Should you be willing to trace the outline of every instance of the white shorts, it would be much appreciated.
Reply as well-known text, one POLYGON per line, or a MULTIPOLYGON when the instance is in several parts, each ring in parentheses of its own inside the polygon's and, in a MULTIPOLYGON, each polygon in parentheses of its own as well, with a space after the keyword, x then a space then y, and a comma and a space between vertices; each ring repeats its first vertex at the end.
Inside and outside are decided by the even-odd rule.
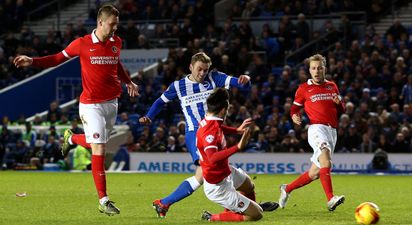
POLYGON ((204 180, 204 191, 207 198, 212 201, 231 211, 241 213, 245 211, 248 207, 251 201, 251 200, 244 196, 239 193, 236 189, 240 187, 244 182, 248 176, 241 168, 237 169, 231 166, 230 167, 232 173, 219 183, 217 184, 211 184, 204 180))
POLYGON ((331 150, 330 151, 331 156, 333 154, 337 139, 337 130, 333 127, 321 124, 313 124, 309 126, 308 131, 308 141, 314 152, 310 160, 319 168, 321 168, 320 164, 318 160, 318 159, 322 151, 321 149, 325 147, 331 150))
POLYGON ((79 103, 79 113, 81 121, 82 121, 87 143, 107 143, 110 137, 110 134, 115 123, 118 109, 118 104, 117 99, 95 104, 87 104, 79 103))

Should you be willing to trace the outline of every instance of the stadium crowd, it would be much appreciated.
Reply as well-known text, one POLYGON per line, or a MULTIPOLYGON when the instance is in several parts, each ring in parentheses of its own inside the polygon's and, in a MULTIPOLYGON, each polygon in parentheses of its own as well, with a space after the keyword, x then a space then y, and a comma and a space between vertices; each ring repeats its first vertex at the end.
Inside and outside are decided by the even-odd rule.
MULTIPOLYGON (((305 16, 361 9, 361 4, 350 0, 334 1, 325 0, 319 1, 272 1, 242 1, 232 9, 232 16, 246 19, 238 25, 228 18, 221 27, 208 23, 214 20, 213 8, 215 1, 158 1, 145 5, 143 1, 121 0, 118 5, 121 12, 120 20, 124 22, 117 32, 123 39, 125 48, 151 48, 147 40, 151 38, 178 38, 180 47, 170 49, 166 62, 159 62, 156 77, 145 76, 141 70, 135 81, 140 84, 141 95, 131 104, 126 94, 120 98, 118 124, 129 125, 133 135, 133 141, 127 142, 128 151, 159 152, 179 152, 186 151, 184 140, 184 119, 178 104, 168 104, 151 126, 141 126, 136 119, 145 114, 151 105, 171 82, 188 74, 191 54, 204 50, 212 59, 212 68, 234 76, 247 73, 252 79, 252 88, 248 91, 241 91, 235 88, 231 92, 231 106, 227 121, 230 126, 238 126, 245 118, 252 117, 254 121, 253 137, 245 151, 250 152, 311 152, 307 140, 307 128, 294 127, 289 112, 298 85, 308 79, 307 67, 297 63, 314 52, 309 51, 301 53, 301 58, 279 67, 286 53, 299 49, 304 44, 334 29, 337 35, 326 44, 334 43, 334 47, 324 53, 327 58, 327 79, 336 82, 346 103, 347 112, 340 116, 336 152, 374 152, 378 149, 390 152, 412 152, 412 64, 410 34, 400 21, 396 20, 383 36, 376 34, 372 25, 366 27, 363 35, 354 31, 347 33, 348 19, 344 14, 337 25, 326 19, 322 30, 312 30, 305 16), (261 34, 255 36, 249 18, 281 15, 279 30, 273 30, 268 23, 263 25, 261 34), (158 23, 154 33, 146 33, 135 25, 134 21, 169 19, 173 22, 158 23), (290 16, 298 16, 296 21, 291 21, 290 16), (346 36, 344 43, 337 36, 346 36)), ((46 119, 37 116, 32 123, 25 121, 24 114, 16 121, 10 121, 4 116, 0 133, 0 157, 6 167, 24 163, 40 166, 45 162, 56 162, 62 159, 58 146, 62 134, 54 127, 60 125, 71 126, 74 133, 83 132, 78 126, 77 106, 63 112, 57 102, 52 102, 46 119), (27 128, 25 134, 8 129, 9 125, 23 125, 27 128), (50 127, 48 131, 39 133, 31 127, 40 125, 50 127)), ((38 73, 38 69, 16 69, 11 62, 16 54, 40 56, 59 52, 75 38, 88 33, 84 25, 90 20, 68 25, 61 31, 50 30, 46 37, 39 37, 23 24, 15 24, 19 29, 17 34, 1 26, 3 40, 0 44, 0 89, 38 73)), ((384 15, 384 9, 373 7, 377 1, 364 1, 368 3, 368 16, 374 20, 384 15)), ((21 16, 17 13, 12 15, 3 8, 0 12, 2 16, 21 16)), ((229 145, 237 142, 236 137, 228 136, 229 145)), ((89 17, 96 18, 92 9, 89 17)))

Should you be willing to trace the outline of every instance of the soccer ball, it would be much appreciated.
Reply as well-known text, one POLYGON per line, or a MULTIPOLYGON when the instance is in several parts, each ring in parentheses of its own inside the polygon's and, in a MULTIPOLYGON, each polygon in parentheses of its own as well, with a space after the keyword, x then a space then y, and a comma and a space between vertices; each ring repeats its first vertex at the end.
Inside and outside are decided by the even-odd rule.
POLYGON ((362 203, 356 208, 355 215, 356 220, 358 224, 369 225, 378 223, 379 219, 379 208, 375 203, 369 202, 366 202, 362 203))

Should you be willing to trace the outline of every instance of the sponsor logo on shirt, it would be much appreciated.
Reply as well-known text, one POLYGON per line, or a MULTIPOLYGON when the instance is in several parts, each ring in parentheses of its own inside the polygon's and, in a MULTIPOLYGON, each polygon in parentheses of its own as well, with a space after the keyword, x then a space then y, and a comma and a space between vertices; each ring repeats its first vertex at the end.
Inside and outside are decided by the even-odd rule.
POLYGON ((107 64, 114 65, 118 63, 119 58, 117 55, 116 57, 112 56, 90 56, 90 63, 92 64, 105 65, 107 64))
POLYGON ((213 91, 214 90, 208 90, 208 91, 197 93, 185 96, 181 98, 181 103, 183 107, 189 106, 191 105, 195 105, 198 103, 205 103, 207 99, 213 91))
POLYGON ((214 140, 214 136, 212 135, 208 135, 209 136, 206 136, 205 140, 207 141, 205 142, 212 143, 214 140))
POLYGON ((326 100, 331 100, 334 98, 332 97, 338 94, 335 93, 324 93, 320 94, 315 94, 311 96, 310 97, 311 102, 321 101, 326 100))

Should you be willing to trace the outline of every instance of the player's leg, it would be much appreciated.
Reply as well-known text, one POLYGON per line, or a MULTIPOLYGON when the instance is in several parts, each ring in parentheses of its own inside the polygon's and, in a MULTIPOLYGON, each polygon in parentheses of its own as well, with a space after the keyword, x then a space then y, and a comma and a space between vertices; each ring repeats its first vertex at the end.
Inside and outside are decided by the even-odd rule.
POLYGON ((153 206, 156 211, 159 218, 164 218, 170 206, 175 203, 189 196, 200 187, 203 183, 202 171, 199 165, 199 157, 196 152, 197 152, 196 141, 196 131, 190 131, 186 133, 185 139, 186 141, 186 145, 194 163, 197 167, 196 170, 195 175, 186 179, 176 188, 174 192, 173 192, 165 198, 156 200, 153 202, 153 206))
MULTIPOLYGON (((318 173, 319 177, 321 183, 328 201, 327 206, 329 211, 333 211, 336 207, 344 202, 345 198, 344 196, 334 196, 332 183, 331 172, 332 163, 331 158, 335 145, 336 145, 337 135, 336 129, 328 126, 322 125, 318 125, 314 127, 312 132, 315 137, 313 138, 314 142, 310 145, 314 148, 314 154, 311 159, 314 164, 319 167, 318 173)), ((308 134, 309 134, 310 129, 309 127, 308 134)))
POLYGON ((245 181, 247 176, 243 171, 231 168, 232 172, 227 178, 217 184, 211 184, 205 181, 204 188, 205 194, 208 199, 230 210, 217 214, 212 214, 206 211, 203 212, 202 219, 212 221, 253 221, 261 219, 263 210, 256 202, 239 193, 236 189, 242 190, 249 193, 253 192, 253 183, 245 181))
POLYGON ((307 171, 299 176, 299 177, 290 183, 288 184, 284 184, 280 185, 280 190, 279 205, 281 208, 285 208, 287 202, 290 196, 290 193, 294 190, 304 186, 310 183, 314 180, 317 179, 317 176, 314 176, 312 172, 311 173, 312 169, 318 169, 317 165, 312 164, 311 168, 307 171))
POLYGON ((292 182, 288 184, 284 184, 280 185, 279 207, 284 208, 290 196, 290 193, 294 190, 304 186, 310 183, 314 180, 318 179, 318 172, 315 171, 319 169, 320 165, 317 159, 321 152, 319 148, 318 149, 318 144, 317 139, 318 129, 317 125, 310 125, 308 131, 308 141, 314 152, 311 158, 312 164, 310 169, 301 175, 296 179, 292 182))
POLYGON ((326 196, 328 201, 327 206, 329 211, 333 211, 337 208, 336 207, 343 203, 345 199, 345 196, 341 195, 342 196, 337 196, 333 194, 332 178, 331 173, 331 164, 332 166, 331 159, 330 151, 328 148, 324 148, 321 155, 319 156, 319 160, 321 167, 319 170, 319 177, 326 196))
MULTIPOLYGON (((239 173, 235 175, 234 174, 233 179, 234 185, 237 191, 238 191, 243 195, 248 198, 256 202, 255 185, 252 181, 250 177, 242 170, 240 169, 236 169, 232 167, 232 174, 239 173)), ((278 203, 274 202, 266 201, 268 202, 262 202, 258 204, 263 210, 264 211, 272 211, 276 210, 279 206, 278 203)))
POLYGON ((92 154, 92 173, 99 200, 99 211, 108 215, 120 214, 120 211, 109 198, 107 194, 106 188, 105 159, 106 144, 109 139, 111 130, 112 129, 116 118, 117 110, 117 100, 116 100, 98 104, 80 104, 79 111, 82 121, 85 133, 86 141, 91 144, 92 154))

